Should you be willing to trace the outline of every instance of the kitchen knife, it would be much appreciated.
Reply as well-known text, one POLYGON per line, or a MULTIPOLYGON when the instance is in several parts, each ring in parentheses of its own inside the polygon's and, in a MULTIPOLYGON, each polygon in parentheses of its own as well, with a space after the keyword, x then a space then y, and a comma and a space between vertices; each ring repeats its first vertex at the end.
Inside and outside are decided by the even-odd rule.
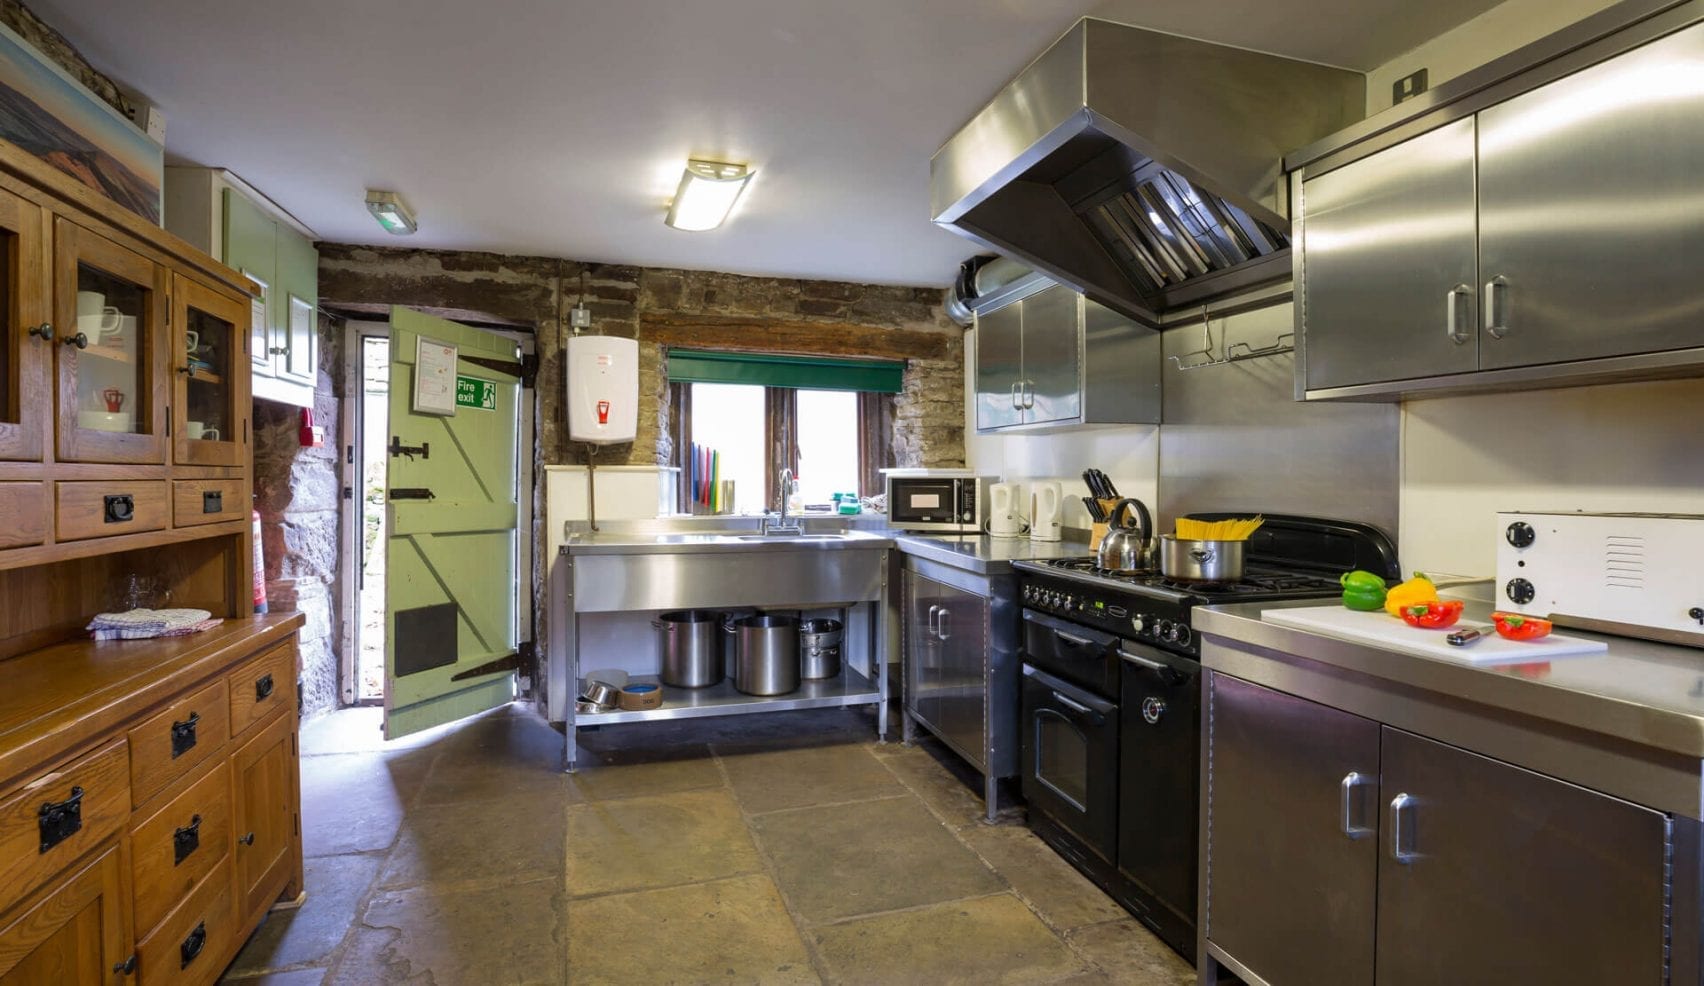
POLYGON ((1082 500, 1092 521, 1099 523, 1105 520, 1098 501, 1093 496, 1083 497, 1082 500))
POLYGON ((1098 469, 1090 469, 1087 473, 1094 496, 1098 499, 1106 499, 1111 497, 1106 488, 1105 477, 1098 469))
POLYGON ((1445 640, 1450 645, 1458 647, 1465 647, 1474 643, 1488 635, 1494 628, 1489 625, 1464 625, 1456 628, 1446 635, 1445 640))
POLYGON ((1093 470, 1089 469, 1082 472, 1082 477, 1092 497, 1099 497, 1099 491, 1093 477, 1093 470))

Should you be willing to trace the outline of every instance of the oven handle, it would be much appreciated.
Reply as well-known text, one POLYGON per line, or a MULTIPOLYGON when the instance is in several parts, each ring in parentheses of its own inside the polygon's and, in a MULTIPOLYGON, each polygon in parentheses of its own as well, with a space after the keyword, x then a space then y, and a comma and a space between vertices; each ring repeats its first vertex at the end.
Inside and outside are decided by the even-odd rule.
POLYGON ((1078 718, 1085 719, 1095 727, 1105 726, 1109 717, 1116 715, 1117 706, 1047 673, 1026 664, 1022 670, 1023 675, 1048 690, 1063 709, 1071 711, 1078 718))
POLYGON ((1130 652, 1121 647, 1118 651, 1119 657, 1123 660, 1156 673, 1165 684, 1170 685, 1180 684, 1188 680, 1188 674, 1177 668, 1154 659, 1145 657, 1130 652))
POLYGON ((1102 714, 1072 699, 1057 690, 1051 692, 1052 696, 1060 705, 1074 713, 1070 718, 1085 719, 1091 725, 1097 727, 1104 726, 1107 718, 1102 714))
POLYGON ((1103 650, 1115 647, 1119 638, 1109 634, 1105 634, 1090 628, 1060 620, 1039 612, 1027 609, 1021 614, 1024 620, 1046 630, 1067 643, 1077 647, 1092 647, 1103 650))

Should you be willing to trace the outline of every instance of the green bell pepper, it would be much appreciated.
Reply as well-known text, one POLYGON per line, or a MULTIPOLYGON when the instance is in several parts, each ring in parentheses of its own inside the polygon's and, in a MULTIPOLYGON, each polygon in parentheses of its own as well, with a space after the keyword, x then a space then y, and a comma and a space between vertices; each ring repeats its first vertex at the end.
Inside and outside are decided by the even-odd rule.
POLYGON ((1340 583, 1343 587, 1342 600, 1344 606, 1350 609, 1360 611, 1377 611, 1384 607, 1387 595, 1385 580, 1374 573, 1358 570, 1343 574, 1340 578, 1340 583))

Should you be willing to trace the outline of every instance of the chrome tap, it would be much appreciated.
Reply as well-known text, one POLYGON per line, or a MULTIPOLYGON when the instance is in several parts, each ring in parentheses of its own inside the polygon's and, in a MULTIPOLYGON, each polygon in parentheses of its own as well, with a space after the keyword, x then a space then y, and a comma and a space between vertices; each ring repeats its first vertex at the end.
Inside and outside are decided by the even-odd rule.
POLYGON ((779 519, 773 524, 769 514, 764 515, 761 534, 802 534, 802 527, 796 520, 789 524, 788 517, 788 506, 790 498, 796 490, 797 486, 792 470, 785 467, 780 470, 778 483, 780 498, 779 519))

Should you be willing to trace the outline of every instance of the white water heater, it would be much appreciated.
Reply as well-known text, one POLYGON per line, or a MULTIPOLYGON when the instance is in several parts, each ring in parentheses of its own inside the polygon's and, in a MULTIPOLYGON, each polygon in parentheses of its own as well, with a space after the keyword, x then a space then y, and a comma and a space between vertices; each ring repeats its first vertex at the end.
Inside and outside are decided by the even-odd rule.
POLYGON ((575 335, 567 339, 567 403, 570 441, 603 445, 633 441, 636 436, 638 388, 638 345, 635 339, 612 336, 575 335))

